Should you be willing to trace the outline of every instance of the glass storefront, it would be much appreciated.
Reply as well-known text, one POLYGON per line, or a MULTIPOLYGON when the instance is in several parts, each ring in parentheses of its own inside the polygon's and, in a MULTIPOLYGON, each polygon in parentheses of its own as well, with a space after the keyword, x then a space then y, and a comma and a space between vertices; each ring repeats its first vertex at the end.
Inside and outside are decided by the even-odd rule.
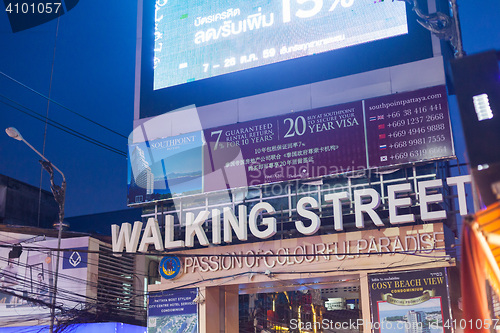
POLYGON ((324 285, 320 284, 301 285, 297 291, 294 286, 286 286, 276 289, 280 291, 239 295, 239 333, 258 333, 299 332, 303 333, 310 332, 318 333, 335 332, 340 328, 347 333, 359 332, 361 328, 356 325, 361 317, 359 280, 350 280, 348 281, 338 281, 324 285))

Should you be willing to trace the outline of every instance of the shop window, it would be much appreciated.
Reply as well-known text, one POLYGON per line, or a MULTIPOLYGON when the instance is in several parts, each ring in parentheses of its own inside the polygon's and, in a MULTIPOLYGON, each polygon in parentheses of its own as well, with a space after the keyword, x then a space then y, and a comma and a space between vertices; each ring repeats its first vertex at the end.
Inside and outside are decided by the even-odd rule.
MULTIPOLYGON (((286 332, 292 333, 307 332, 313 332, 322 333, 338 331, 335 327, 336 323, 355 322, 361 318, 359 285, 355 282, 348 282, 352 284, 336 288, 330 285, 320 289, 314 284, 301 286, 299 290, 292 290, 244 295, 239 296, 239 332, 267 332, 271 333, 286 332)), ((355 329, 345 333, 359 333, 355 329)), ((339 281, 338 283, 346 283, 339 281)))

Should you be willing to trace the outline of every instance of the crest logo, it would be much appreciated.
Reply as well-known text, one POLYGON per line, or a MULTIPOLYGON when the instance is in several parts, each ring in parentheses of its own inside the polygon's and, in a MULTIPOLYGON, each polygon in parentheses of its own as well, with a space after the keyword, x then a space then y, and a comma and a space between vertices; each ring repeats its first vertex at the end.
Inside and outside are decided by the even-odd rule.
MULTIPOLYGON (((77 247, 70 250, 63 252, 63 258, 62 269, 76 269, 83 268, 87 267, 88 255, 88 247, 77 247)), ((46 258, 51 259, 50 256, 46 258)))
POLYGON ((159 272, 162 277, 166 279, 171 280, 176 278, 179 277, 181 272, 182 266, 179 258, 175 256, 167 256, 162 258, 159 265, 159 272))
POLYGON ((74 267, 78 266, 81 263, 82 259, 79 253, 75 251, 71 254, 71 255, 69 259, 69 263, 74 267))

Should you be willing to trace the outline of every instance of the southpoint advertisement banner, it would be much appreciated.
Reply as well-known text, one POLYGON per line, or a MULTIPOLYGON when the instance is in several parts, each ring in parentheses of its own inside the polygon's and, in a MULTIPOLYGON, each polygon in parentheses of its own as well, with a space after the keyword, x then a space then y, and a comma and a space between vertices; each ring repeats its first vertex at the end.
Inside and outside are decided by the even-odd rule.
POLYGON ((368 274, 369 281, 372 321, 372 328, 375 333, 402 332, 423 332, 432 333, 443 332, 450 333, 452 326, 448 288, 447 270, 443 268, 436 268, 403 272, 394 272, 382 274, 368 274))
POLYGON ((198 333, 198 306, 194 301, 197 296, 197 288, 188 288, 190 289, 172 290, 150 293, 148 299, 148 333, 165 332, 188 333, 198 333))
POLYGON ((265 184, 269 183, 347 173, 374 168, 384 168, 412 163, 454 157, 454 151, 445 86, 436 86, 415 91, 407 92, 348 103, 228 125, 142 143, 129 143, 131 169, 129 176, 129 204, 137 203, 190 194, 265 184))
POLYGON ((130 204, 156 200, 167 199, 173 196, 194 194, 202 192, 202 172, 203 168, 202 151, 203 144, 201 131, 172 137, 137 143, 129 144, 128 196, 128 203, 130 204))

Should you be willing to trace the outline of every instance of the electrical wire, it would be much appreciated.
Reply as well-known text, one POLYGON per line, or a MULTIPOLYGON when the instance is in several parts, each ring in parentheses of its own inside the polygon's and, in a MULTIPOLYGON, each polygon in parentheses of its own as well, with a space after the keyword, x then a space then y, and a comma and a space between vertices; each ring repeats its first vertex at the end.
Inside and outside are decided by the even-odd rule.
MULTIPOLYGON (((389 252, 381 252, 359 253, 361 255, 369 255, 396 254, 410 255, 433 259, 440 258, 444 260, 449 260, 450 255, 437 255, 430 253, 418 253, 411 251, 393 251, 389 252)), ((222 254, 212 255, 215 257, 275 257, 279 256, 288 257, 301 257, 305 254, 241 254, 234 253, 232 254, 222 254)), ((54 253, 77 251, 89 253, 102 253, 102 250, 96 251, 77 249, 61 249, 57 252, 59 250, 48 247, 29 247, 25 246, 24 249, 28 250, 45 251, 50 251, 54 253)), ((150 253, 124 253, 133 256, 141 256, 145 255, 149 256, 160 257, 169 253, 148 252, 150 253)), ((431 250, 446 251, 450 254, 456 253, 458 246, 443 248, 429 249, 431 250)), ((186 254, 174 253, 172 254, 181 257, 199 257, 206 256, 206 254, 186 254)), ((326 255, 329 256, 358 255, 358 253, 331 253, 326 255)), ((133 273, 134 278, 139 278, 139 276, 147 276, 148 272, 137 271, 133 273)), ((0 244, 0 247, 12 248, 13 244, 0 244)), ((93 263, 88 260, 87 264, 91 266, 93 265, 98 266, 98 263, 93 263)), ((114 254, 109 249, 107 254, 114 254)), ((82 279, 81 283, 86 283, 86 281, 82 279)), ((340 267, 335 269, 340 271, 340 267)), ((400 261, 404 260, 403 256, 400 261)))
MULTIPOLYGON (((51 70, 49 84, 49 93, 48 95, 50 99, 52 91, 52 87, 55 61, 57 45, 57 39, 59 30, 60 20, 60 14, 57 19, 56 29, 54 39, 54 45, 52 59, 51 70)), ((44 169, 42 164, 40 170, 40 175, 39 190, 38 201, 37 224, 38 228, 40 226, 41 210, 42 188, 43 183, 43 179, 44 169)), ((46 111, 46 115, 45 119, 43 140, 42 151, 42 155, 45 155, 45 151, 47 138, 47 134, 50 104, 50 100, 47 100, 46 111)))
MULTIPOLYGON (((66 312, 85 307, 92 309, 100 307, 110 307, 119 310, 124 310, 129 312, 129 315, 138 311, 144 311, 144 307, 140 305, 136 305, 135 300, 138 297, 144 298, 144 293, 140 293, 119 299, 108 300, 107 302, 103 302, 97 299, 59 288, 57 295, 58 302, 55 307, 59 309, 62 315, 66 312)), ((47 294, 41 294, 37 292, 32 292, 31 289, 33 285, 31 281, 24 279, 17 274, 14 275, 3 272, 3 276, 7 275, 8 279, 17 281, 16 288, 23 288, 20 290, 4 286, 1 290, 5 294, 10 294, 18 298, 26 300, 31 303, 35 303, 49 308, 53 306, 43 299, 48 297, 52 288, 49 288, 47 294)), ((48 287, 50 285, 44 285, 48 287)))
POLYGON ((49 101, 76 115, 100 127, 121 137, 127 139, 128 137, 103 125, 87 117, 86 117, 75 111, 74 111, 58 102, 46 96, 32 88, 21 82, 0 71, 0 74, 19 85, 27 89, 49 101))
MULTIPOLYGON (((36 246, 28 246, 24 245, 23 248, 24 251, 30 251, 39 252, 43 253, 47 255, 58 256, 62 252, 75 252, 73 251, 81 252, 99 254, 103 254, 103 250, 94 251, 84 250, 79 248, 75 249, 67 248, 58 250, 57 248, 53 248, 36 246)), ((97 288, 97 282, 93 282, 86 279, 76 277, 62 273, 59 273, 59 276, 70 280, 77 283, 82 283, 86 284, 91 287, 97 288)), ((1 234, 3 238, 8 238, 12 239, 12 242, 2 241, 0 239, 0 248, 12 248, 13 246, 23 242, 23 241, 18 238, 12 237, 5 234, 1 234)), ((82 260, 81 262, 86 265, 90 266, 99 267, 99 263, 98 260, 91 260, 88 256, 86 260, 82 260)), ((141 276, 147 276, 149 272, 145 271, 137 270, 132 274, 137 280, 141 276)), ((0 261, 7 261, 7 259, 0 257, 0 261)), ((110 252, 107 254, 112 254, 111 250, 105 252, 110 252)), ((47 239, 43 239, 43 241, 48 241, 47 239)), ((131 254, 128 255, 132 256, 131 254)))
MULTIPOLYGON (((201 279, 187 284, 165 290, 184 288, 196 285, 200 283, 226 279, 234 279, 241 275, 250 274, 263 274, 268 275, 271 279, 274 275, 287 274, 317 274, 335 272, 352 272, 369 270, 373 272, 374 268, 367 268, 343 269, 336 267, 335 269, 324 271, 308 271, 266 272, 251 271, 214 278, 208 279, 204 279, 201 275, 201 279)), ((413 255, 434 258, 428 263, 435 263, 446 262, 451 258, 447 255, 437 255, 418 253, 414 253, 411 251, 393 251, 389 252, 381 252, 359 253, 359 255, 392 254, 403 254, 404 256, 413 255)), ((307 255, 303 253, 299 254, 246 254, 228 253, 228 254, 213 255, 219 257, 260 257, 279 256, 302 257, 307 255)), ((129 297, 123 300, 123 306, 129 308, 134 307, 138 310, 144 310, 143 306, 139 306, 135 305, 133 299, 151 294, 151 292, 137 292, 132 288, 128 295, 129 297)), ((76 250, 89 253, 103 253, 103 250, 96 251, 76 249, 62 249, 58 250, 50 247, 43 247, 23 246, 24 250, 30 251, 30 250, 43 252, 46 251, 52 251, 59 255, 63 252, 76 250)), ((70 290, 60 289, 61 293, 59 297, 61 301, 79 301, 83 304, 82 295, 70 290)), ((380 271, 413 266, 415 264, 406 264, 400 265, 392 263, 384 267, 376 268, 380 271)), ((132 256, 147 255, 160 257, 163 254, 155 252, 143 253, 126 254, 132 256)), ((441 251, 445 250, 452 251, 457 251, 456 247, 446 248, 426 249, 441 251)), ((358 253, 332 253, 328 256, 337 255, 358 255, 358 253)), ((206 254, 196 255, 173 253, 173 255, 185 256, 206 256, 206 254)), ((16 244, 9 243, 7 244, 0 244, 0 247, 11 248, 16 244)), ((76 283, 84 285, 89 285, 89 281, 82 279, 76 283)), ((87 265, 97 265, 99 264, 87 259, 87 265)), ((109 255, 114 253, 106 247, 105 252, 109 255)), ((93 297, 89 301, 96 301, 93 297)), ((107 301, 108 304, 112 301, 107 301)), ((73 279, 75 277, 68 277, 73 279)))
MULTIPOLYGON (((137 297, 159 297, 163 291, 183 289, 189 287, 194 287, 202 283, 217 281, 222 281, 227 279, 232 280, 244 275, 253 274, 265 275, 272 279, 276 279, 280 275, 326 274, 334 272, 348 272, 373 271, 373 268, 362 268, 342 269, 336 268, 331 270, 311 271, 296 271, 280 272, 258 271, 250 271, 207 279, 201 278, 201 280, 191 282, 183 285, 165 289, 159 292, 155 292, 139 293, 135 292, 130 294, 130 298, 122 299, 118 305, 115 300, 106 302, 99 304, 93 304, 97 299, 89 297, 70 290, 66 290, 62 288, 58 288, 58 301, 57 308, 60 312, 59 316, 74 314, 77 321, 79 317, 92 315, 91 309, 107 308, 105 307, 111 304, 114 308, 118 308, 123 305, 128 309, 136 309, 136 311, 144 311, 144 306, 136 305, 134 301, 137 297), (84 306, 85 303, 87 307, 80 310, 74 310, 80 306, 84 306), (71 302, 75 304, 71 310, 67 302, 71 302)), ((392 266, 392 264, 385 267, 378 267, 376 271, 386 271, 397 268, 403 268, 415 266, 412 264, 404 264, 392 266)), ((29 280, 17 277, 20 285, 26 287, 33 286, 29 280)), ((444 258, 440 259, 432 260, 428 263, 439 263, 448 261, 444 258)), ((40 297, 41 293, 30 293, 30 297, 35 298, 40 297)), ((395 253, 407 255, 411 255, 413 253, 407 253, 392 251, 395 253)), ((20 296, 9 289, 4 289, 7 293, 12 292, 18 297, 20 296)), ((37 251, 43 251, 51 248, 36 248, 37 251)), ((12 247, 13 245, 2 244, 1 247, 12 247)), ((102 251, 89 251, 89 253, 102 253, 102 251)), ((87 285, 88 281, 81 281, 80 283, 87 285)), ((255 257, 262 256, 267 256, 263 254, 257 255, 256 253, 255 257)), ((72 249, 61 249, 61 251, 66 251, 72 249)), ((88 260, 89 265, 95 265, 88 260)), ((21 267, 28 266, 21 263, 21 267)), ((59 276, 64 280, 64 275, 59 276)), ((235 256, 233 253, 227 256, 235 256)), ((67 321, 71 325, 71 319, 67 321)), ((4 258, 0 258, 0 260, 7 260, 4 258)), ((26 250, 27 246, 22 248, 26 250)), ((338 253, 331 255, 339 255, 338 253)))
MULTIPOLYGON (((34 287, 36 288, 40 288, 47 285, 49 291, 53 291, 53 287, 49 284, 41 283, 37 281, 33 281, 32 279, 26 278, 26 274, 24 277, 18 273, 14 274, 7 272, 2 272, 2 277, 6 277, 10 281, 15 280, 17 285, 30 290, 34 287)), ((58 295, 61 294, 65 295, 65 299, 72 301, 81 301, 82 299, 86 299, 93 300, 93 298, 87 296, 76 292, 72 290, 58 288, 58 295), (68 298, 68 295, 75 296, 77 297, 68 298)), ((86 282, 74 280, 67 277, 62 276, 62 282, 73 282, 81 283, 82 287, 87 284, 86 282)), ((29 265, 22 263, 16 263, 16 265, 22 268, 29 269, 29 265)), ((40 269, 34 268, 33 269, 37 274, 42 272, 40 269)), ((30 294, 41 296, 42 294, 30 292, 30 294)), ((8 261, 4 258, 0 258, 0 261, 8 261)), ((2 290, 6 288, 4 287, 2 290)))
MULTIPOLYGON (((273 275, 292 275, 315 274, 325 274, 337 272, 347 272, 370 271, 374 271, 374 268, 354 268, 352 269, 344 269, 338 270, 338 269, 315 271, 298 271, 276 272, 267 273, 264 271, 250 271, 229 275, 217 277, 195 281, 182 285, 164 289, 159 291, 148 292, 148 296, 154 295, 153 297, 164 291, 175 290, 183 289, 190 286, 194 286, 200 283, 204 283, 224 279, 233 279, 236 277, 248 274, 255 274, 266 275, 272 278, 273 275)), ((414 267, 416 265, 413 263, 409 264, 405 264, 396 266, 392 266, 391 269, 398 268, 414 267)), ((378 267, 377 272, 381 272, 388 271, 390 268, 378 267)), ((446 260, 443 259, 439 260, 429 261, 429 263, 436 263, 445 262, 446 260)))
MULTIPOLYGON (((196 254, 172 252, 160 252, 156 251, 142 252, 136 252, 132 253, 126 252, 110 252, 115 255, 120 255, 125 254, 139 256, 149 256, 162 257, 168 255, 172 255, 180 257, 204 257, 208 256, 219 257, 255 258, 259 257, 295 257, 318 256, 331 256, 358 255, 377 255, 398 254, 411 255, 423 257, 439 257, 448 258, 450 255, 445 255, 437 256, 430 253, 428 254, 416 253, 419 251, 443 251, 456 252, 457 248, 461 245, 457 244, 450 247, 444 247, 423 249, 412 251, 398 251, 376 252, 347 252, 325 253, 311 254, 313 253, 298 253, 294 254, 278 253, 268 254, 262 253, 246 254, 242 253, 210 254, 196 254)), ((23 249, 44 251, 63 252, 69 252, 78 251, 88 253, 102 253, 102 250, 87 250, 72 248, 66 248, 60 249, 48 247, 41 247, 23 246, 23 249)), ((0 248, 10 248, 14 245, 6 244, 0 244, 0 248)))
MULTIPOLYGON (((59 276, 63 282, 79 285, 82 287, 99 288, 97 281, 95 282, 90 281, 85 278, 79 278, 74 276, 60 273, 59 276)), ((2 274, 12 280, 13 279, 19 280, 21 285, 24 287, 40 286, 40 284, 36 282, 33 285, 33 281, 30 279, 20 277, 18 273, 14 276, 7 272, 2 274)), ((79 293, 72 290, 62 289, 58 288, 58 295, 60 291, 68 295, 74 296, 79 299, 96 300, 93 298, 79 293)), ((39 268, 28 265, 23 262, 16 263, 16 265, 26 270, 29 269, 33 269, 37 274, 42 272, 39 268)), ((6 258, 0 257, 0 261, 6 262, 8 261, 6 258)), ((135 293, 139 296, 143 296, 145 294, 142 292, 140 293, 135 293)), ((67 299, 75 301, 76 298, 67 299)), ((90 264, 89 262, 89 266, 94 265, 98 264, 90 264)))
MULTIPOLYGON (((79 283, 91 287, 97 288, 97 282, 90 281, 85 278, 80 278, 70 275, 60 273, 59 276, 64 279, 73 283, 79 283)), ((55 252, 54 256, 57 256, 57 251, 45 250, 36 250, 37 248, 28 249, 24 248, 25 251, 32 251, 41 252, 47 255, 50 255, 55 252), (51 253, 45 253, 49 251, 51 253)), ((29 265, 23 262, 15 264, 22 268, 27 269, 31 269, 32 265, 29 265)), ((8 262, 7 258, 3 257, 0 257, 0 261, 8 262)), ((89 267, 93 265, 98 266, 97 262, 96 264, 88 262, 89 267)), ((35 267, 35 272, 41 272, 41 270, 35 267)), ((78 295, 76 296, 84 297, 84 295, 78 295)))
POLYGON ((39 113, 1 94, 0 96, 14 103, 29 111, 26 111, 21 109, 4 101, 0 101, 0 103, 4 104, 33 118, 39 120, 43 122, 48 122, 48 124, 69 134, 88 142, 112 152, 122 156, 127 157, 127 153, 88 136, 58 122, 46 117, 39 113))

